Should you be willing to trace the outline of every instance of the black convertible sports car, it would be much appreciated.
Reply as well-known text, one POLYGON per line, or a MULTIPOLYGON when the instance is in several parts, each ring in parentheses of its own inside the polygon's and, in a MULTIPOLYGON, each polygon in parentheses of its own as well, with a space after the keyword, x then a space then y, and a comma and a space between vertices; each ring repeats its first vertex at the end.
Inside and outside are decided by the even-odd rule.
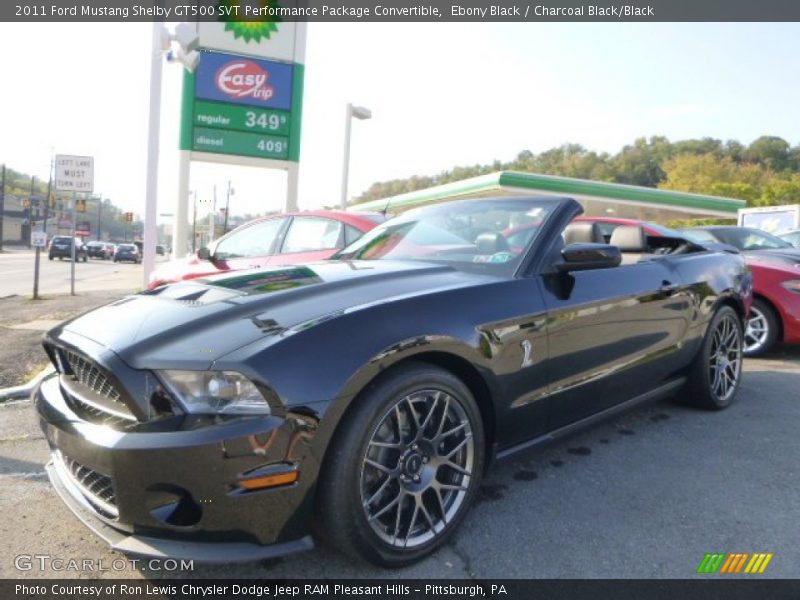
POLYGON ((730 404, 738 389, 742 360, 742 325, 751 299, 751 277, 734 249, 704 247, 677 235, 648 238, 639 227, 618 226, 607 246, 592 223, 571 221, 582 210, 575 200, 560 198, 500 198, 453 202, 415 210, 382 224, 331 260, 303 266, 253 270, 161 287, 113 302, 49 331, 43 344, 58 372, 35 391, 35 405, 53 455, 48 474, 61 497, 87 525, 119 550, 133 554, 230 561, 270 557, 310 548, 314 534, 346 553, 394 567, 419 559, 442 544, 463 519, 489 462, 554 439, 639 402, 672 395, 703 408, 720 409, 730 404))

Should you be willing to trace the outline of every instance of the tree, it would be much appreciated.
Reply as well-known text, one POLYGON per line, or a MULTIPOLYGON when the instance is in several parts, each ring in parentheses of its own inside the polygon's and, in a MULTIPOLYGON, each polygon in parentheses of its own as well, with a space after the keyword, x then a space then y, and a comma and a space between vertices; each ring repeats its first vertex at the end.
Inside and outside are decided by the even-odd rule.
POLYGON ((795 173, 786 178, 774 178, 767 182, 762 192, 761 196, 755 204, 758 206, 769 206, 783 204, 800 204, 800 174, 795 173))
POLYGON ((751 143, 748 147, 745 153, 745 157, 748 162, 756 163, 775 171, 782 171, 789 167, 790 163, 790 147, 789 143, 779 137, 771 136, 761 136, 751 143))
POLYGON ((800 146, 791 147, 780 137, 762 136, 746 147, 737 140, 723 141, 709 137, 671 142, 664 136, 639 137, 615 155, 591 151, 579 144, 565 144, 537 154, 529 150, 520 151, 515 158, 507 162, 497 161, 484 165, 457 166, 432 176, 420 176, 374 183, 356 202, 387 197, 501 170, 507 170, 554 175, 599 181, 608 181, 744 199, 751 205, 764 205, 800 202, 800 146))
POLYGON ((649 141, 643 137, 636 139, 633 145, 625 146, 620 153, 615 156, 612 162, 614 173, 614 180, 620 183, 652 187, 656 187, 664 178, 665 173, 661 166, 674 152, 667 138, 662 136, 652 136, 649 141))

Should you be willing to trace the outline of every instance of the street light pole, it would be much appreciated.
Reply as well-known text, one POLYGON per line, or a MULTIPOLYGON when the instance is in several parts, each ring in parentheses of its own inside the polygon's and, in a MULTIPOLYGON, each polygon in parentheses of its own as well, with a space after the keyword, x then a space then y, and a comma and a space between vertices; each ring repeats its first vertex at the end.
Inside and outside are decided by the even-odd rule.
POLYGON ((341 207, 344 211, 347 207, 348 182, 349 172, 350 150, 351 127, 351 122, 352 118, 356 118, 360 120, 365 120, 370 119, 372 115, 369 109, 363 107, 353 106, 350 102, 346 106, 345 132, 344 143, 342 182, 341 203, 341 207))

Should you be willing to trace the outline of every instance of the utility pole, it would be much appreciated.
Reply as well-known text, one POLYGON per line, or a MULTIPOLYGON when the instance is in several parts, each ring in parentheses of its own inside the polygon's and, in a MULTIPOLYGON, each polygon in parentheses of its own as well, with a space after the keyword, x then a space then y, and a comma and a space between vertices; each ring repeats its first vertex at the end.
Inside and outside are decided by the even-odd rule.
MULTIPOLYGON (((197 209, 197 192, 195 189, 193 192, 193 211, 192 234, 192 253, 195 254, 196 252, 196 231, 197 209)), ((174 239, 173 241, 173 249, 175 248, 174 239)))
POLYGON ((224 224, 223 231, 223 235, 228 232, 229 208, 230 197, 232 192, 230 180, 228 180, 227 185, 226 203, 225 210, 224 224))
POLYGON ((3 221, 5 208, 4 204, 5 200, 5 190, 6 168, 5 164, 3 164, 2 169, 2 174, 0 177, 0 252, 3 248, 3 221))
POLYGON ((35 180, 35 176, 31 175, 31 183, 28 202, 28 234, 26 237, 26 244, 29 250, 31 246, 30 241, 30 234, 33 230, 33 210, 34 202, 35 180))
POLYGON ((100 230, 100 224, 103 217, 103 194, 98 194, 97 199, 97 241, 99 242, 102 237, 102 233, 100 230))
POLYGON ((212 209, 209 215, 209 238, 206 246, 209 246, 213 241, 215 237, 215 215, 217 199, 217 188, 214 184, 213 191, 212 209))
POLYGON ((50 172, 48 182, 47 191, 47 195, 44 212, 43 230, 46 234, 49 216, 50 202, 52 190, 52 179, 53 159, 51 158, 50 172))
POLYGON ((78 256, 76 246, 76 229, 77 207, 77 194, 73 190, 72 199, 72 216, 71 239, 71 271, 70 280, 71 282, 70 287, 72 296, 75 296, 75 264, 78 256))

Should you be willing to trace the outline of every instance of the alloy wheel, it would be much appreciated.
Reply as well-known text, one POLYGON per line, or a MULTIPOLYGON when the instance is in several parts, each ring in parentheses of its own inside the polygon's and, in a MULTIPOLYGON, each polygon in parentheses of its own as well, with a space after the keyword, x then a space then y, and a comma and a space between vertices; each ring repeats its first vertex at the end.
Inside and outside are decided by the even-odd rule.
POLYGON ((711 391, 718 400, 724 402, 728 400, 735 392, 741 370, 742 354, 742 340, 739 326, 734 317, 727 315, 718 322, 712 336, 708 366, 711 385, 711 391))
POLYGON ((762 348, 766 342, 770 334, 768 321, 764 313, 754 306, 752 306, 750 312, 750 317, 747 322, 744 337, 744 352, 749 353, 756 352, 762 348))
POLYGON ((427 389, 414 392, 402 398, 387 411, 374 430, 366 449, 361 467, 360 487, 361 501, 368 523, 379 538, 393 547, 414 548, 429 542, 441 534, 466 502, 475 461, 475 444, 471 423, 463 406, 455 397, 441 390, 427 389))

